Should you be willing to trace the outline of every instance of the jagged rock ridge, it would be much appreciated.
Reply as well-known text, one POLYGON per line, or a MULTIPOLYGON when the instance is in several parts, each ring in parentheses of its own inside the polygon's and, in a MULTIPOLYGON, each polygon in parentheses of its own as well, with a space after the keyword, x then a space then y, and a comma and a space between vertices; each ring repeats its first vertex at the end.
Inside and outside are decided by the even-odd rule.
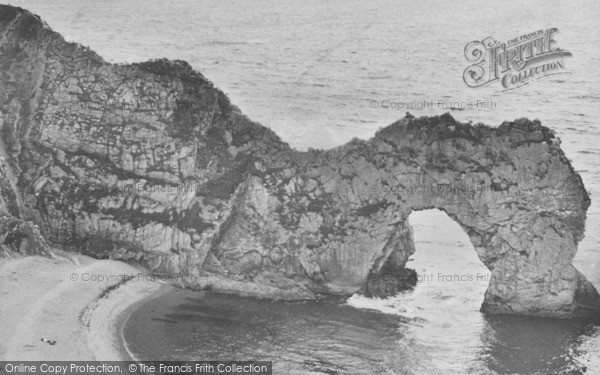
POLYGON ((499 128, 457 123, 450 115, 417 119, 409 116, 379 131, 371 141, 356 140, 329 151, 296 152, 268 129, 247 119, 221 92, 185 62, 162 60, 130 65, 111 65, 89 49, 66 41, 36 16, 19 8, 0 6, 0 193, 1 233, 5 246, 38 253, 48 252, 48 244, 96 255, 144 263, 155 272, 176 276, 185 286, 280 298, 312 298, 321 294, 349 295, 361 290, 368 294, 389 295, 407 286, 404 277, 384 278, 383 273, 411 276, 405 264, 415 247, 407 217, 414 210, 441 208, 466 230, 480 258, 493 273, 483 308, 487 312, 567 317, 598 312, 600 298, 592 285, 570 264, 583 234, 589 197, 580 178, 564 155, 553 132, 536 121, 519 120, 502 124, 499 128))

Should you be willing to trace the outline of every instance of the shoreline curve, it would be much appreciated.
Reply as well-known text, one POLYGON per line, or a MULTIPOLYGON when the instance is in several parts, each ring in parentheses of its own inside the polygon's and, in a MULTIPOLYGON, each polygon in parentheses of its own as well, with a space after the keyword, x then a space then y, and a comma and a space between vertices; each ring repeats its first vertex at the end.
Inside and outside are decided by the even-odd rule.
POLYGON ((137 361, 134 355, 127 347, 123 330, 132 313, 149 301, 171 290, 170 286, 157 282, 134 281, 130 280, 117 286, 115 289, 111 289, 103 298, 94 301, 83 311, 82 322, 87 328, 87 340, 96 361, 104 360, 137 361))
POLYGON ((0 341, 0 360, 11 361, 66 361, 131 360, 131 356, 127 351, 122 333, 123 326, 132 312, 147 301, 173 289, 168 283, 148 279, 146 270, 115 260, 98 260, 87 256, 62 253, 53 258, 34 256, 24 256, 16 254, 0 259, 0 293, 3 302, 0 306, 0 330, 5 338, 0 341))

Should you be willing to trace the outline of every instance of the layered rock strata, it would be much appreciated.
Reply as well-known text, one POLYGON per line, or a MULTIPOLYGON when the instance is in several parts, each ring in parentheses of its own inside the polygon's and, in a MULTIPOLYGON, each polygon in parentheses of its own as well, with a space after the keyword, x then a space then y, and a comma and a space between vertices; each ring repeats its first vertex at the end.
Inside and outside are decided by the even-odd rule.
POLYGON ((581 179, 565 156, 554 133, 536 121, 522 119, 495 127, 458 123, 450 115, 415 119, 411 115, 381 130, 370 141, 356 140, 328 151, 294 151, 272 131, 246 118, 218 88, 184 62, 161 60, 129 65, 111 65, 91 50, 66 41, 35 15, 18 8, 0 5, 0 235, 6 247, 45 254, 52 245, 97 256, 139 262, 190 287, 277 298, 314 298, 323 294, 346 295, 361 291, 369 295, 390 295, 414 283, 415 272, 404 267, 415 246, 407 219, 411 212, 438 207, 464 228, 480 258, 493 273, 482 309, 487 312, 569 317, 597 312, 600 305, 598 293, 571 264, 584 233, 585 216, 590 200, 581 179))

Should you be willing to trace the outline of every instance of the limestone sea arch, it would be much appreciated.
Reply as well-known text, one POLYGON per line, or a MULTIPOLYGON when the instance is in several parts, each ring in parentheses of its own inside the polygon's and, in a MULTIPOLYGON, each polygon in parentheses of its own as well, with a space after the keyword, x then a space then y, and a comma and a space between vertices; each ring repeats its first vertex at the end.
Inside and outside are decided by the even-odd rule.
POLYGON ((2 233, 4 246, 45 254, 52 245, 95 255, 142 263, 158 274, 170 275, 184 286, 275 298, 314 298, 324 294, 347 295, 360 291, 386 296, 407 285, 378 278, 383 272, 411 274, 404 266, 414 248, 408 217, 412 211, 438 207, 459 223, 469 236, 479 256, 493 274, 482 309, 487 312, 569 317, 597 312, 600 305, 597 290, 571 264, 584 233, 586 212, 591 202, 581 180, 565 156, 554 133, 536 121, 521 119, 494 127, 459 123, 448 114, 429 118, 407 117, 378 131, 373 140, 356 140, 330 150, 295 151, 268 129, 248 119, 211 82, 184 62, 161 60, 127 65, 109 64, 91 50, 65 40, 29 11, 0 5, 0 154, 2 233))

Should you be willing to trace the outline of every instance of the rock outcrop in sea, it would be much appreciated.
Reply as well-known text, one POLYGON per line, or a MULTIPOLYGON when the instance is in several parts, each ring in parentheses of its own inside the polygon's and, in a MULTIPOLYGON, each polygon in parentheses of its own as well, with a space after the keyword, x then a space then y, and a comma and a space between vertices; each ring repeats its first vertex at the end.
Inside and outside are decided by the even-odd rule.
POLYGON ((404 267, 414 248, 408 216, 413 211, 438 207, 462 226, 492 276, 482 309, 488 312, 570 317, 599 312, 600 299, 594 287, 571 264, 583 232, 590 199, 581 180, 565 156, 554 133, 536 121, 522 119, 492 127, 459 123, 449 115, 427 118, 407 117, 378 131, 373 140, 356 140, 328 151, 294 151, 272 131, 248 119, 213 84, 183 61, 160 60, 128 65, 109 64, 93 51, 65 40, 37 17, 19 8, 0 6, 0 233, 4 248, 48 255, 54 246, 92 255, 140 263, 191 288, 207 288, 246 295, 280 298, 315 298, 321 295, 348 295, 361 291, 368 295, 387 296, 411 285, 415 272, 404 267))

